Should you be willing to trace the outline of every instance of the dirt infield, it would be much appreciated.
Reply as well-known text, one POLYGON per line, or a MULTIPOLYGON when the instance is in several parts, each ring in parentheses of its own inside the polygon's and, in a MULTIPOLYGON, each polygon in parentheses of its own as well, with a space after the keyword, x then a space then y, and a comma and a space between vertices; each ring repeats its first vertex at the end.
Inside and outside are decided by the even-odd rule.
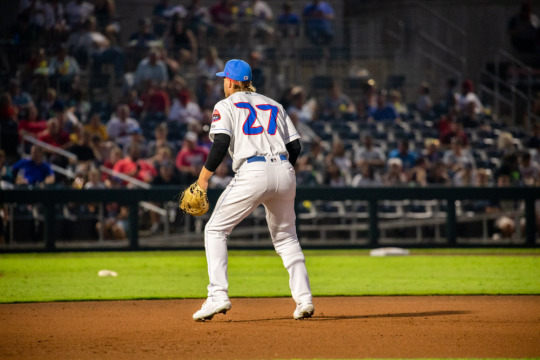
POLYGON ((233 308, 225 315, 217 315, 211 322, 199 323, 191 319, 192 313, 200 307, 202 300, 107 301, 99 302, 12 304, 0 304, 0 359, 212 359, 371 358, 412 358, 433 357, 446 358, 469 357, 540 357, 540 296, 440 296, 424 297, 408 296, 404 297, 340 297, 315 299, 316 313, 313 319, 302 321, 292 321, 293 301, 287 298, 269 299, 232 299, 233 308))

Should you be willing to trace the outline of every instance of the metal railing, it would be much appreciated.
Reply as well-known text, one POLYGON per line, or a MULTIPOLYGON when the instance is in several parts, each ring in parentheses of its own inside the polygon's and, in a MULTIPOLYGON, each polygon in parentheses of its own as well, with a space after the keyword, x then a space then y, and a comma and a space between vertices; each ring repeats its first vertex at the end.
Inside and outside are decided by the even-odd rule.
MULTIPOLYGON (((420 188, 301 188, 297 189, 296 200, 298 207, 306 201, 322 200, 327 201, 352 201, 361 200, 369 202, 366 217, 367 224, 360 224, 367 232, 367 242, 349 242, 347 246, 360 247, 375 247, 380 245, 380 233, 386 226, 378 212, 379 201, 388 200, 446 200, 443 218, 444 222, 445 243, 439 244, 416 244, 422 246, 468 246, 459 240, 457 226, 460 215, 456 204, 460 200, 488 199, 493 201, 502 200, 522 200, 524 204, 523 216, 525 220, 524 241, 513 246, 538 246, 536 223, 535 202, 540 199, 540 187, 480 188, 476 187, 454 188, 440 187, 420 188)), ((129 241, 124 248, 140 249, 138 208, 141 201, 150 201, 165 202, 177 197, 178 189, 174 187, 162 187, 149 189, 91 190, 57 189, 32 190, 18 189, 0 192, 0 203, 41 204, 44 210, 44 238, 45 250, 52 251, 56 249, 57 231, 56 233, 57 206, 66 203, 116 202, 129 208, 129 241)), ((184 229, 184 234, 176 235, 185 238, 195 236, 198 240, 198 248, 202 247, 202 230, 194 233, 188 229, 184 229)), ((208 193, 211 204, 215 204, 221 191, 211 189, 208 193)), ((262 246, 251 239, 244 243, 246 247, 262 246)), ((354 224, 342 224, 344 230, 361 228, 354 224)), ((244 232, 253 239, 253 228, 244 228, 244 232)), ((299 224, 298 228, 299 234, 308 229, 299 224)), ((332 241, 319 243, 322 246, 332 246, 332 241)), ((423 219, 428 226, 431 220, 423 219)), ((157 248, 150 245, 144 248, 157 248)))

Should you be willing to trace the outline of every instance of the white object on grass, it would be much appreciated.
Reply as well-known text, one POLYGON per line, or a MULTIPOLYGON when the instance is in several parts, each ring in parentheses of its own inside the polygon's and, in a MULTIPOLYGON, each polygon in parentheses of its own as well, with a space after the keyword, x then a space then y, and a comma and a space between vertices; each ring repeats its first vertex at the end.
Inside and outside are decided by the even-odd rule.
POLYGON ((410 254, 409 250, 401 248, 393 247, 387 247, 383 248, 380 248, 374 249, 370 251, 370 256, 378 257, 389 256, 405 256, 410 254))
POLYGON ((116 277, 118 275, 115 271, 109 270, 101 270, 98 272, 98 276, 102 277, 109 276, 116 277))

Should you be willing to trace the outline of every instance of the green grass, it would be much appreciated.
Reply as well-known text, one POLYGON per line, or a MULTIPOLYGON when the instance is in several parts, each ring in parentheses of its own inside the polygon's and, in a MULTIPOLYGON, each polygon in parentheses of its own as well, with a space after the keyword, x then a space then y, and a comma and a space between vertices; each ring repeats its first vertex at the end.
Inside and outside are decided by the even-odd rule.
MULTIPOLYGON (((493 249, 475 249, 471 250, 412 250, 412 256, 377 258, 366 256, 369 252, 360 250, 306 251, 307 264, 314 296, 358 295, 527 294, 540 294, 540 250, 522 249, 515 250, 493 249)), ((99 253, 23 254, 0 254, 0 303, 17 302, 121 299, 205 298, 206 294, 207 276, 206 260, 202 251, 170 252, 99 253), (98 277, 97 272, 102 269, 115 270, 119 277, 98 277)), ((229 259, 230 297, 289 296, 288 277, 279 257, 272 251, 231 251, 229 259)))

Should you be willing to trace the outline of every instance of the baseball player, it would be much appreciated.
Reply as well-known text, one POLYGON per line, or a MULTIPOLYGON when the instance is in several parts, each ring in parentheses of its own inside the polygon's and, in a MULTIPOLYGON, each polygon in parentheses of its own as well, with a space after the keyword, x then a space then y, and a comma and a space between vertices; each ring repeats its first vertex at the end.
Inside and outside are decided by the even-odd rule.
POLYGON ((198 178, 197 184, 206 190, 210 178, 229 150, 233 163, 234 177, 221 195, 205 228, 205 245, 209 277, 208 296, 201 309, 194 314, 193 318, 198 321, 210 320, 216 314, 226 312, 232 308, 228 295, 228 284, 227 267, 228 263, 227 238, 235 226, 262 204, 266 211, 266 218, 273 244, 289 273, 291 293, 297 305, 293 315, 294 319, 309 318, 314 312, 314 308, 304 256, 296 234, 294 205, 296 190, 294 165, 300 152, 299 134, 281 105, 272 99, 257 93, 251 82, 252 74, 250 66, 244 61, 235 59, 228 61, 223 71, 215 74, 223 79, 225 98, 215 105, 209 137, 213 142, 206 162, 198 178))

